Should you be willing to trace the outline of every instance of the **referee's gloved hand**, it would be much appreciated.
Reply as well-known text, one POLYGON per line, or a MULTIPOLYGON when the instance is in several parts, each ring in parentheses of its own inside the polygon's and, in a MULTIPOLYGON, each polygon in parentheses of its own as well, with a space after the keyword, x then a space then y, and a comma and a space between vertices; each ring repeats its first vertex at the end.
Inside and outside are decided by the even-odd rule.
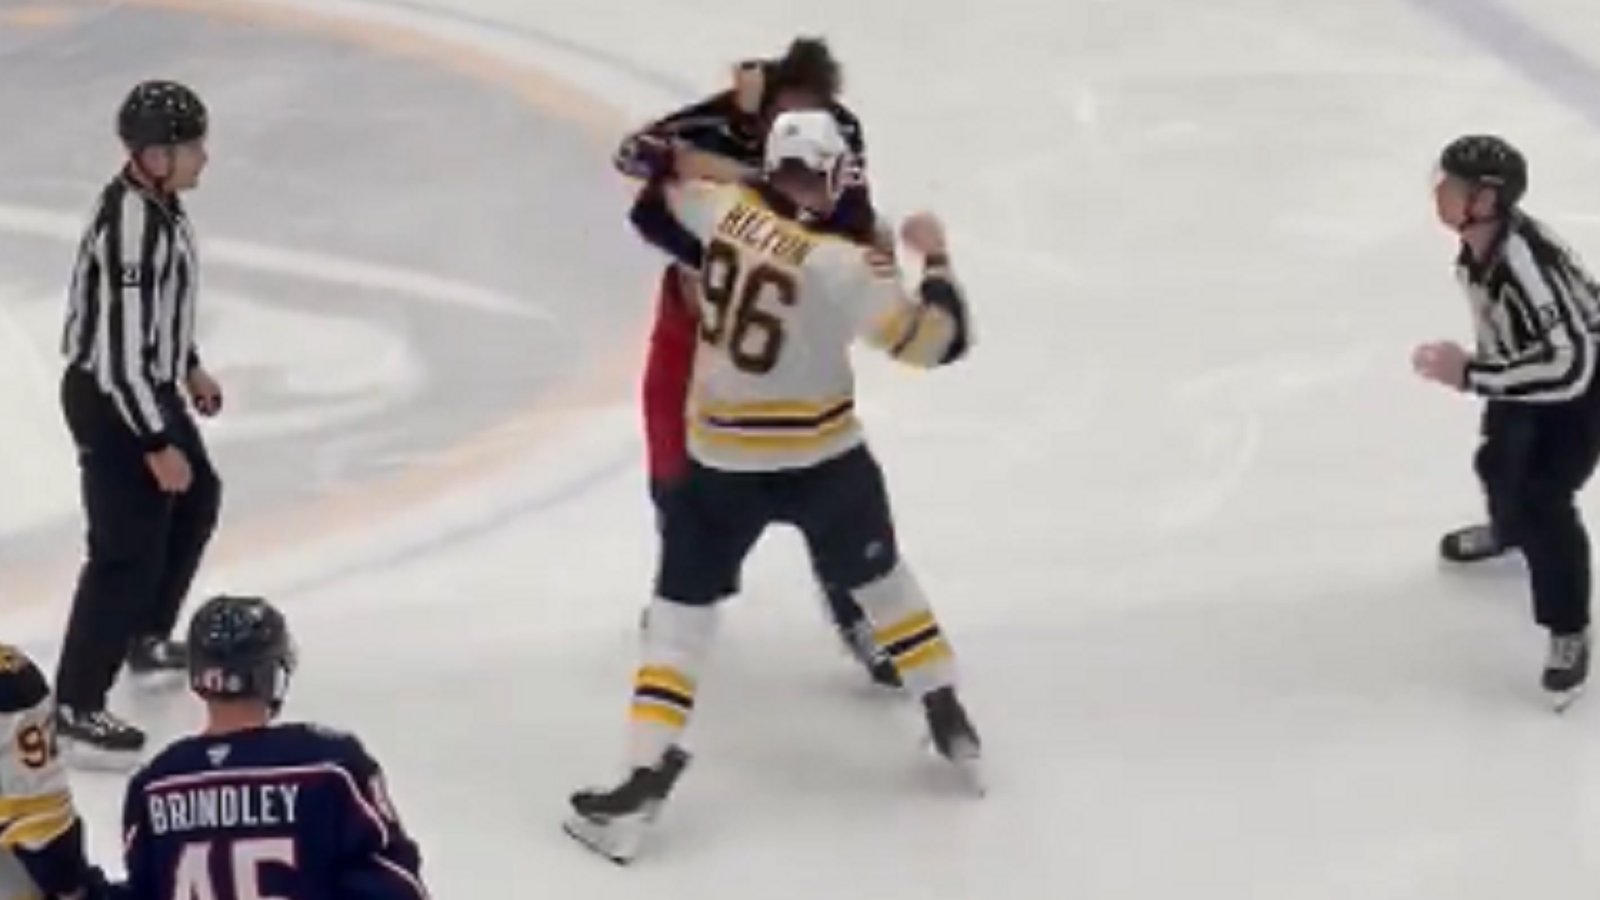
POLYGON ((191 400, 195 408, 201 415, 209 417, 220 413, 223 403, 223 393, 219 382, 202 368, 196 367, 188 375, 188 387, 191 400))

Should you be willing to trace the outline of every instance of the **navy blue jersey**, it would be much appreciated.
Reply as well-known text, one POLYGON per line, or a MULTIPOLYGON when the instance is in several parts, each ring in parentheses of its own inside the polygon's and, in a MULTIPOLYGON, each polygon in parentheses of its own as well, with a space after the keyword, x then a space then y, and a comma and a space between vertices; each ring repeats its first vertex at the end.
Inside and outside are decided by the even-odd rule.
POLYGON ((380 768, 353 736, 303 724, 280 724, 218 736, 195 736, 176 741, 136 774, 128 786, 124 810, 127 900, 282 898, 286 900, 425 900, 418 848, 403 829, 387 793, 380 768))
MULTIPOLYGON (((614 156, 618 170, 632 175, 631 161, 637 154, 637 143, 648 137, 679 140, 701 151, 723 156, 759 173, 764 159, 764 124, 761 117, 741 111, 732 91, 725 91, 674 112, 625 137, 614 156)), ((866 151, 864 134, 858 117, 841 103, 833 102, 827 106, 850 150, 846 187, 826 222, 810 223, 813 228, 864 243, 872 242, 877 219, 866 176, 866 151)), ((644 230, 645 238, 685 265, 698 269, 703 249, 697 240, 664 221, 644 230)))

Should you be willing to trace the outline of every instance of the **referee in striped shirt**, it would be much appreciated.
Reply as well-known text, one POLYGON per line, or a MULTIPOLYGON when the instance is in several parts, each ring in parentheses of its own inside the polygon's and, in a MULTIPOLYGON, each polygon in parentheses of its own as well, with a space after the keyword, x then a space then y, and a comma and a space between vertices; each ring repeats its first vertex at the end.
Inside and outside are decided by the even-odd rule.
POLYGON ((63 336, 66 365, 60 391, 65 417, 76 445, 87 528, 87 556, 78 581, 57 675, 59 736, 98 755, 139 752, 145 740, 144 732, 107 711, 106 696, 124 662, 133 673, 185 670, 187 648, 169 638, 218 517, 221 488, 198 429, 185 406, 180 387, 198 412, 208 416, 220 411, 222 396, 217 382, 203 369, 194 339, 198 267, 193 233, 178 193, 195 187, 206 161, 207 111, 193 91, 175 82, 154 81, 138 84, 127 96, 118 114, 118 133, 128 152, 124 168, 102 191, 79 249, 63 336))
POLYGON ((1486 495, 1489 523, 1447 533, 1439 550, 1448 561, 1471 562, 1519 548, 1527 563, 1536 622, 1550 633, 1549 653, 1541 683, 1561 707, 1586 680, 1589 663, 1590 547, 1574 498, 1600 461, 1600 378, 1596 378, 1597 327, 1600 323, 1600 289, 1570 250, 1544 225, 1522 211, 1518 205, 1529 180, 1523 155, 1499 137, 1471 134, 1453 141, 1441 154, 1435 198, 1439 219, 1462 237, 1456 272, 1471 306, 1476 335, 1474 352, 1448 341, 1420 346, 1413 360, 1420 375, 1487 399, 1475 466, 1486 495))

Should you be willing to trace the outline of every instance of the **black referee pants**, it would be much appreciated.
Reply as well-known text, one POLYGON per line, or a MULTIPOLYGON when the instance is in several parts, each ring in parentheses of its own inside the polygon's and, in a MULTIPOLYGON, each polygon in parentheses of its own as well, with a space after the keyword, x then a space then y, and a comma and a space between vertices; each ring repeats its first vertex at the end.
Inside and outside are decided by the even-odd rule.
POLYGON ((1489 401, 1482 419, 1483 440, 1475 459, 1475 468, 1484 487, 1492 526, 1502 541, 1521 548, 1529 574, 1536 623, 1556 634, 1572 634, 1583 631, 1590 623, 1591 559, 1589 540, 1575 500, 1600 461, 1600 380, 1598 376, 1584 395, 1567 402, 1549 404, 1489 401))
POLYGON ((57 674, 57 694, 62 704, 88 710, 100 710, 133 641, 147 637, 169 637, 214 530, 220 506, 221 486, 199 432, 175 387, 160 388, 158 397, 174 445, 184 453, 194 476, 188 491, 176 495, 162 492, 145 462, 145 450, 90 374, 71 366, 63 378, 61 397, 65 417, 77 448, 82 502, 87 521, 87 556, 80 572, 57 674))

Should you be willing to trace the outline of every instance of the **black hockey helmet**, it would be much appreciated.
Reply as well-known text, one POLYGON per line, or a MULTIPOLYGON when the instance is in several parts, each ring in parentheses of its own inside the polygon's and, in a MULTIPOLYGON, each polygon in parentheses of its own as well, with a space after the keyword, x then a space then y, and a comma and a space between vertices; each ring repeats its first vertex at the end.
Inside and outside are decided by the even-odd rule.
POLYGON ((1504 212, 1515 206, 1525 194, 1528 186, 1528 172, 1525 158, 1514 146, 1499 136, 1475 134, 1458 137, 1445 147, 1440 156, 1439 167, 1442 172, 1475 185, 1496 190, 1499 209, 1504 212))
POLYGON ((203 698, 220 700, 259 700, 267 702, 276 713, 286 694, 289 678, 295 669, 296 657, 286 620, 282 613, 262 597, 219 594, 207 600, 191 617, 188 635, 190 689, 203 698))
POLYGON ((200 139, 206 135, 208 127, 207 110, 198 95, 189 87, 173 81, 151 80, 136 85, 125 98, 118 113, 117 127, 119 136, 131 149, 178 144, 200 139))

